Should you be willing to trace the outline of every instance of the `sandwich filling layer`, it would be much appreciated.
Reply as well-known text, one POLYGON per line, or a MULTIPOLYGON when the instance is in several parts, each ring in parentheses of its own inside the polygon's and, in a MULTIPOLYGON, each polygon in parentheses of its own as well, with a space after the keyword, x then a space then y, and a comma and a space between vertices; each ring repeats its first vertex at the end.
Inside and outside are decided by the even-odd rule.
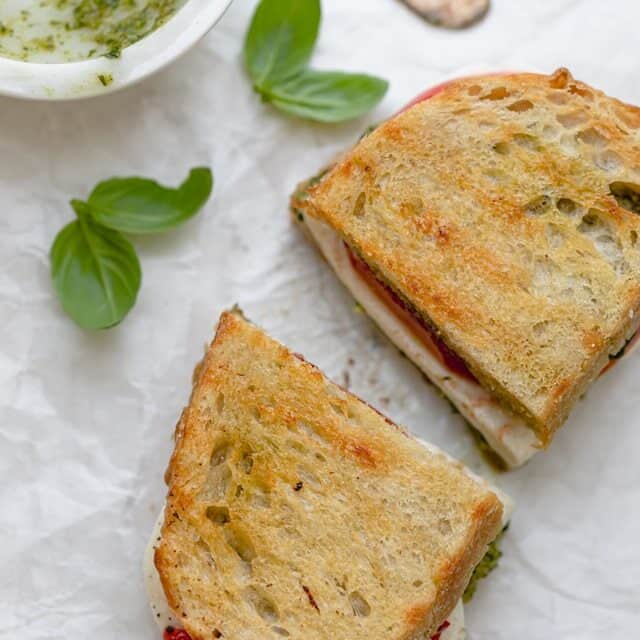
MULTIPOLYGON (((397 347, 409 357, 434 384, 444 393, 471 425, 477 429, 509 467, 518 467, 528 460, 542 447, 537 436, 524 420, 502 404, 491 392, 480 385, 463 360, 444 343, 430 327, 410 310, 397 295, 378 279, 370 268, 351 250, 331 227, 307 215, 303 222, 323 255, 346 287, 367 313, 397 347)), ((626 345, 623 355, 627 355, 637 347, 639 332, 626 345)), ((621 358, 614 358, 602 371, 608 371, 621 358)))

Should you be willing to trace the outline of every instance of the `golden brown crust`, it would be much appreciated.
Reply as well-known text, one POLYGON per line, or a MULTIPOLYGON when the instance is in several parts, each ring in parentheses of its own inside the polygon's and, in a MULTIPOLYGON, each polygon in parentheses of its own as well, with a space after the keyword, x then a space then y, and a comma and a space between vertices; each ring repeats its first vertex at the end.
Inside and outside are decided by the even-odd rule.
POLYGON ((154 560, 168 601, 194 640, 209 640, 214 632, 225 638, 279 640, 284 636, 309 639, 364 640, 373 637, 406 640, 433 633, 458 601, 473 568, 500 527, 502 505, 496 496, 467 475, 460 464, 429 451, 360 400, 328 381, 318 369, 297 356, 234 313, 224 313, 194 385, 189 407, 183 412, 167 477, 169 486, 163 529, 154 560))
POLYGON ((442 335, 451 348, 463 357, 482 384, 529 422, 546 445, 581 394, 638 324, 640 303, 640 216, 631 209, 640 210, 640 111, 573 79, 565 69, 552 75, 520 74, 468 78, 451 83, 438 94, 390 120, 360 141, 304 198, 293 200, 297 209, 327 221, 380 276, 442 335))

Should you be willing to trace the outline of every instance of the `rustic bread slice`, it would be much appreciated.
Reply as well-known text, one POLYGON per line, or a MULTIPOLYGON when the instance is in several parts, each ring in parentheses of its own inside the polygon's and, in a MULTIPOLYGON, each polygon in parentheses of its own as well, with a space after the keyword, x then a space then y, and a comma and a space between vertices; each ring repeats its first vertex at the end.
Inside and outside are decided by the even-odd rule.
POLYGON ((463 79, 445 85, 440 92, 379 126, 344 156, 295 206, 331 225, 369 266, 464 359, 481 383, 532 426, 546 445, 586 387, 638 326, 640 294, 640 111, 573 79, 565 69, 548 76, 532 74, 501 75, 463 79))
POLYGON ((167 474, 169 489, 161 538, 154 558, 168 602, 193 639, 260 640, 290 638, 350 640, 406 640, 430 637, 457 604, 473 570, 500 529, 503 507, 496 495, 466 473, 464 467, 436 450, 430 451, 356 397, 327 380, 320 371, 243 319, 238 312, 223 313, 216 335, 197 374, 190 403, 184 411, 176 431, 176 445, 167 474))

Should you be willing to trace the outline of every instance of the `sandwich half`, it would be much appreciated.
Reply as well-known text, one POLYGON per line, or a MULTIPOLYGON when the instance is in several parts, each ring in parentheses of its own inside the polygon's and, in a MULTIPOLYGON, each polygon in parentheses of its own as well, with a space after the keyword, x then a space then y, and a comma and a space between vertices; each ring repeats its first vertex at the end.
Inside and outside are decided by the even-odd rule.
POLYGON ((280 640, 284 638, 359 640, 382 638, 389 640, 457 640, 465 636, 461 599, 473 579, 484 575, 485 569, 473 573, 503 528, 510 509, 510 500, 435 447, 421 443, 362 401, 328 380, 319 370, 245 320, 237 310, 222 314, 217 333, 194 377, 193 393, 176 429, 175 447, 166 476, 169 490, 164 511, 147 553, 149 594, 155 614, 168 639, 280 640))
POLYGON ((292 199, 292 211, 344 283, 382 330, 435 383, 510 467, 518 466, 549 443, 587 387, 622 355, 631 352, 640 320, 640 111, 574 79, 564 68, 551 75, 519 73, 472 77, 449 82, 421 95, 404 110, 366 135, 331 167, 298 189, 292 199))

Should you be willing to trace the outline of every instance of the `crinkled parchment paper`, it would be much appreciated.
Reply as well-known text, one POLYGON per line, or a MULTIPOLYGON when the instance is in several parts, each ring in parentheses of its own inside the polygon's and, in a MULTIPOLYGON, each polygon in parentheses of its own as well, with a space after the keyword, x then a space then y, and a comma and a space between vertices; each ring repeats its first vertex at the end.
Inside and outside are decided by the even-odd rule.
MULTIPOLYGON (((629 101, 640 103, 639 4, 628 1, 496 0, 487 20, 469 31, 453 33, 428 27, 395 0, 324 0, 325 14, 315 65, 368 71, 391 79, 391 91, 377 109, 362 120, 338 126, 321 126, 287 119, 260 102, 243 73, 239 51, 253 2, 236 0, 223 20, 202 43, 166 71, 122 93, 77 103, 43 104, 0 100, 0 638, 158 639, 147 605, 140 566, 148 534, 163 502, 163 472, 172 447, 172 428, 188 396, 191 373, 222 309, 238 301, 252 319, 399 422, 487 473, 461 420, 359 312, 333 275, 288 221, 287 197, 295 184, 356 138, 366 125, 390 115, 416 93, 472 64, 497 68, 550 70, 565 64, 579 77, 629 101), (141 174, 175 184, 197 164, 213 165, 216 179, 214 197, 201 214, 180 229, 160 237, 136 239, 144 272, 138 304, 120 327, 94 335, 80 331, 62 313, 50 286, 47 252, 57 230, 70 219, 69 197, 84 197, 97 181, 113 175, 141 174)), ((519 501, 500 569, 483 583, 466 613, 472 640, 631 640, 640 634, 640 354, 600 380, 578 407, 550 450, 520 470, 496 478, 519 501)))

